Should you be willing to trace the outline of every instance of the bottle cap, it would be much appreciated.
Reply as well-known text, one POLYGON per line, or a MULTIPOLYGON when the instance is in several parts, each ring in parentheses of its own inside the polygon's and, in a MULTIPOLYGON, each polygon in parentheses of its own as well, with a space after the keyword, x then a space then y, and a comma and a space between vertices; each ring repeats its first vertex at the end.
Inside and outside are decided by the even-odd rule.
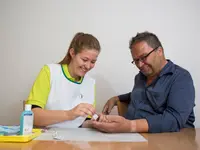
POLYGON ((25 104, 25 111, 31 111, 32 105, 30 104, 25 104))
POLYGON ((97 121, 99 117, 97 114, 94 114, 92 118, 93 119, 97 121))

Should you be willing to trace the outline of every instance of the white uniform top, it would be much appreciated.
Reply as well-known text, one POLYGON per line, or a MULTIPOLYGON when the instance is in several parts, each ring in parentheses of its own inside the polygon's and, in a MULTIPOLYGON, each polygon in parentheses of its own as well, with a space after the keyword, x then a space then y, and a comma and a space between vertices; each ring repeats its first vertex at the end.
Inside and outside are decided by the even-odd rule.
MULTIPOLYGON (((49 64, 48 66, 50 70, 50 83, 51 87, 47 102, 45 109, 50 110, 70 110, 74 108, 76 106, 81 103, 86 103, 93 104, 95 99, 94 87, 95 85, 95 80, 90 77, 87 75, 85 75, 81 83, 77 83, 69 80, 65 75, 60 64, 49 64)), ((84 121, 87 117, 79 117, 73 120, 66 121, 48 126, 48 127, 69 128, 76 128, 80 126, 84 121)))

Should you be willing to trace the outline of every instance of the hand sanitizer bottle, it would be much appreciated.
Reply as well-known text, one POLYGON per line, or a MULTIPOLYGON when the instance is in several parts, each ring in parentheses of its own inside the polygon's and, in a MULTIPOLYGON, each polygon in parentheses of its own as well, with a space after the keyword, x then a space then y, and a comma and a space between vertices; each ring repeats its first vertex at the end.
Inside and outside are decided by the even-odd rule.
POLYGON ((20 119, 20 135, 25 135, 32 134, 33 125, 33 121, 34 115, 32 111, 31 112, 32 105, 28 104, 25 105, 25 109, 22 113, 20 119))

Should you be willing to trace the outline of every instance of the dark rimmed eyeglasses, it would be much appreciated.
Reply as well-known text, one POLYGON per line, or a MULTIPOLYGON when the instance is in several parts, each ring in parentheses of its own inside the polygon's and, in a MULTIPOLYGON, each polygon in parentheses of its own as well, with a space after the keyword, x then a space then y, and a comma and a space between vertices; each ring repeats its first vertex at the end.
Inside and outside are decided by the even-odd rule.
POLYGON ((135 64, 139 63, 139 61, 144 63, 149 55, 160 47, 159 45, 158 47, 154 48, 154 49, 144 56, 140 57, 142 58, 135 59, 130 63, 135 64))

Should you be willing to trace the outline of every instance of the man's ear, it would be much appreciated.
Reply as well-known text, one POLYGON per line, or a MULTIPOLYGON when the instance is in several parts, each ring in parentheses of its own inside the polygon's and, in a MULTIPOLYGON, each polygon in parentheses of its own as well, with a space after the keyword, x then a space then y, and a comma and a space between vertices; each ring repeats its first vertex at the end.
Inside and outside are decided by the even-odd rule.
POLYGON ((75 56, 75 52, 73 48, 72 47, 69 51, 71 58, 74 58, 75 56))
POLYGON ((163 48, 162 47, 158 47, 158 49, 157 50, 160 56, 164 54, 163 48))

